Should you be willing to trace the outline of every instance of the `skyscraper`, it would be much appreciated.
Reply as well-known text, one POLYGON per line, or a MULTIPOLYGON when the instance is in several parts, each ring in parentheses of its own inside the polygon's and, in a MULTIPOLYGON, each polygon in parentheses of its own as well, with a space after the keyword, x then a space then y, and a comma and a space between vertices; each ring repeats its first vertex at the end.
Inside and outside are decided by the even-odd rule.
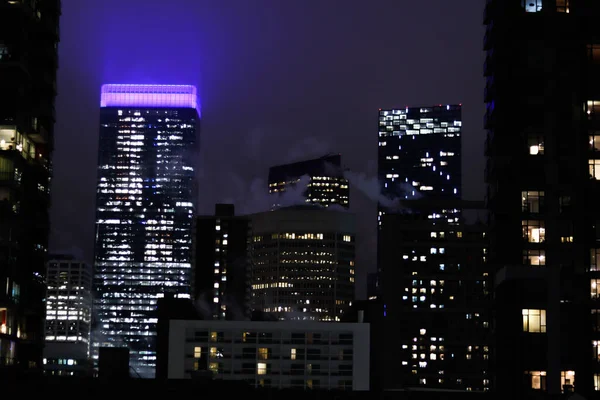
POLYGON ((199 122, 199 105, 195 87, 186 85, 103 85, 101 97, 98 172, 95 259, 95 309, 97 321, 95 344, 102 346, 126 346, 130 348, 131 366, 137 375, 144 377, 154 377, 157 299, 168 293, 185 298, 190 298, 190 284, 192 229, 196 200, 194 161, 197 151, 197 129, 199 122))
POLYGON ((46 375, 81 376, 91 375, 90 350, 91 317, 92 307, 92 269, 90 265, 69 255, 52 255, 47 266, 46 326, 46 345, 44 351, 44 367, 46 375))
POLYGON ((488 0, 485 7, 485 102, 487 207, 489 212, 489 264, 495 271, 495 353, 496 389, 502 397, 524 398, 530 391, 544 391, 553 396, 559 396, 561 391, 574 390, 587 398, 600 388, 600 257, 600 215, 598 204, 600 197, 600 155, 598 143, 600 127, 600 3, 596 0, 488 0))
POLYGON ((49 0, 41 2, 0 1, 0 102, 0 373, 18 370, 41 372, 44 330, 45 265, 48 247, 51 163, 54 135, 57 58, 61 5, 59 0, 49 0))
POLYGON ((313 205, 300 205, 252 215, 252 301, 254 310, 273 314, 280 319, 293 320, 339 321, 349 309, 354 300, 355 290, 355 216, 347 212, 330 210, 313 205))
POLYGON ((216 204, 214 216, 198 216, 196 220, 194 253, 194 297, 205 319, 217 319, 240 320, 250 317, 250 256, 249 252, 250 226, 249 218, 244 216, 235 216, 235 209, 233 204, 216 204))
POLYGON ((385 366, 382 370, 386 390, 412 387, 477 391, 482 391, 491 389, 492 377, 488 366, 490 355, 489 275, 485 264, 486 252, 485 226, 483 222, 468 223, 462 218, 457 221, 431 218, 441 208, 454 208, 462 211, 483 209, 485 203, 457 200, 405 200, 404 205, 410 212, 385 214, 382 219, 381 240, 382 297, 385 305, 384 332, 385 366))
MULTIPOLYGON (((332 205, 338 205, 349 209, 349 200, 350 192, 348 180, 344 176, 340 154, 333 154, 324 156, 319 158, 301 161, 289 164, 274 166, 269 169, 269 174, 268 178, 269 186, 269 193, 273 194, 275 198, 283 194, 284 192, 298 183, 302 177, 308 177, 307 188, 305 194, 307 204, 318 204, 326 207, 332 205)), ((289 206, 293 204, 278 204, 277 200, 274 200, 275 205, 289 206)))
MULTIPOLYGON (((378 175, 383 194, 391 203, 395 200, 416 199, 421 197, 442 199, 447 198, 461 198, 462 190, 461 147, 462 105, 440 105, 429 107, 417 107, 383 110, 379 110, 378 175)), ((379 203, 379 218, 388 209, 393 208, 392 204, 379 203)))

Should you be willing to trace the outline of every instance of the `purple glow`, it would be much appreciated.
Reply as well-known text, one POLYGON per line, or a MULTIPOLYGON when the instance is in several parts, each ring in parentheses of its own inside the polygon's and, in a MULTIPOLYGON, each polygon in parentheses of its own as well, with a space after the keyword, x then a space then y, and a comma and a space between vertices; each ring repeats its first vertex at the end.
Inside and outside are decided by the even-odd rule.
POLYGON ((151 107, 174 108, 195 108, 200 115, 200 110, 196 87, 191 85, 145 85, 123 84, 104 84, 101 89, 101 107, 151 107))

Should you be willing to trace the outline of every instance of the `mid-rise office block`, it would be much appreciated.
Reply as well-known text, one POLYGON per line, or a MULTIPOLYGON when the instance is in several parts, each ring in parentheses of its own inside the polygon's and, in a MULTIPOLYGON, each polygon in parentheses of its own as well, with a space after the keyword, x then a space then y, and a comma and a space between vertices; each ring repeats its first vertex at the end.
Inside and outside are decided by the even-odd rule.
MULTIPOLYGON (((294 163, 270 167, 268 180, 269 184, 269 193, 273 194, 275 198, 282 195, 285 191, 299 182, 302 177, 308 177, 307 187, 305 195, 307 204, 318 204, 326 207, 332 205, 338 205, 349 209, 349 200, 350 192, 348 179, 344 175, 340 154, 328 155, 315 159, 307 160, 294 163)), ((281 205, 275 199, 275 205, 281 205)), ((291 204, 283 204, 283 206, 288 206, 291 204)))
POLYGON ((403 203, 411 212, 384 215, 380 237, 381 243, 382 290, 384 307, 385 349, 383 374, 385 389, 418 388, 475 391, 486 391, 492 387, 492 375, 488 366, 490 357, 490 320, 489 303, 490 285, 486 262, 486 232, 484 223, 467 224, 462 219, 458 221, 439 220, 431 217, 441 208, 455 208, 463 211, 467 208, 483 208, 483 202, 473 202, 444 200, 440 201, 421 199, 403 203))
POLYGON ((339 321, 350 307, 355 295, 355 215, 342 211, 335 211, 315 206, 295 206, 251 215, 252 231, 251 249, 252 253, 252 299, 253 309, 273 314, 282 319, 318 320, 323 321, 339 321))
POLYGON ((243 380, 255 387, 358 390, 369 390, 369 325, 365 323, 328 323, 293 321, 277 321, 273 322, 172 320, 170 326, 168 352, 168 379, 190 379, 198 371, 210 371, 216 379, 231 380, 243 380))
POLYGON ((95 283, 95 307, 98 326, 95 346, 124 346, 130 348, 131 366, 135 374, 144 377, 154 377, 157 299, 168 293, 185 298, 191 298, 192 234, 197 192, 194 166, 197 153, 197 130, 199 122, 199 105, 195 87, 187 85, 103 85, 101 97, 98 172, 96 206, 95 283))
POLYGON ((59 24, 61 5, 59 0, 50 0, 42 2, 0 1, 0 374, 21 371, 41 373, 44 336, 44 316, 45 276, 49 228, 50 185, 55 116, 56 76, 58 65, 57 45, 59 41, 59 24))
POLYGON ((82 376, 91 374, 90 342, 92 301, 92 267, 88 264, 69 256, 59 255, 53 255, 47 265, 46 326, 46 345, 44 351, 44 365, 45 373, 49 375, 82 376))
POLYGON ((214 216, 198 216, 196 220, 195 236, 194 275, 193 283, 194 287, 194 298, 205 319, 218 319, 241 320, 250 318, 250 257, 249 248, 250 232, 249 217, 235 216, 234 206, 230 204, 216 204, 214 216))
POLYGON ((533 391, 544 391, 553 396, 572 390, 588 398, 600 389, 600 367, 598 345, 600 330, 598 285, 600 274, 597 262, 600 245, 600 215, 597 204, 600 198, 598 137, 600 93, 600 3, 595 0, 491 0, 486 3, 484 17, 486 28, 484 43, 486 58, 484 67, 486 112, 484 122, 487 133, 485 148, 486 156, 487 205, 489 212, 490 245, 489 262, 495 273, 495 367, 497 392, 506 397, 524 396, 533 391))

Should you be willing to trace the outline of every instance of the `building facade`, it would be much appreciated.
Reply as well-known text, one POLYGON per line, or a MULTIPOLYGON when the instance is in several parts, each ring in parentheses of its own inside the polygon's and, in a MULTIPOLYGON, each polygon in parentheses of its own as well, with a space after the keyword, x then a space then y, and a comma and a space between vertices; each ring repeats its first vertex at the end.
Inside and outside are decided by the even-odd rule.
POLYGON ((395 200, 426 198, 461 198, 462 171, 461 158, 462 105, 440 105, 428 107, 409 107, 401 109, 379 110, 378 171, 378 176, 383 196, 390 201, 379 203, 379 218, 388 209, 393 210, 397 204, 395 200))
POLYGON ((252 233, 251 247, 252 257, 252 309, 276 315, 278 319, 291 319, 329 321, 340 321, 351 305, 355 295, 355 240, 356 224, 354 215, 343 211, 334 211, 315 206, 295 206, 251 215, 252 233))
POLYGON ((285 192, 295 185, 300 183, 301 178, 307 178, 307 186, 305 194, 307 203, 312 204, 318 204, 326 207, 332 205, 338 205, 345 208, 349 208, 350 192, 348 179, 344 175, 340 154, 328 155, 315 159, 307 160, 294 163, 276 166, 270 168, 268 177, 269 191, 275 198, 274 202, 276 206, 279 205, 288 206, 291 204, 280 204, 281 197, 283 197, 285 192))
POLYGON ((235 210, 233 204, 216 204, 214 216, 200 216, 196 217, 193 292, 198 308, 205 314, 204 319, 217 319, 240 320, 250 318, 250 302, 251 298, 250 287, 250 255, 249 248, 250 232, 249 217, 235 216, 235 210))
POLYGON ((231 380, 243 380, 255 387, 314 389, 369 390, 369 325, 365 323, 330 323, 291 321, 260 322, 172 320, 170 324, 168 355, 168 379, 189 379, 201 371, 210 371, 216 379, 231 380))
POLYGON ((600 38, 600 2, 593 0, 537 0, 525 1, 491 0, 486 3, 484 17, 486 28, 484 47, 486 54, 484 69, 486 87, 484 91, 487 164, 485 170, 490 241, 489 262, 494 272, 495 348, 496 390, 503 395, 516 397, 532 391, 546 391, 550 396, 573 390, 587 397, 600 389, 600 360, 598 348, 600 337, 600 306, 597 286, 600 276, 597 262, 600 245, 600 216, 597 205, 600 196, 598 143, 600 91, 600 38))
POLYGON ((59 22, 61 7, 60 0, 51 0, 42 2, 0 1, 0 71, 0 374, 20 371, 41 373, 44 336, 44 316, 45 274, 49 229, 50 184, 55 115, 56 75, 58 64, 57 45, 59 41, 59 22))
POLYGON ((52 255, 47 265, 46 324, 46 344, 44 350, 44 370, 47 375, 78 376, 91 375, 90 339, 91 327, 92 299, 92 284, 93 274, 91 266, 83 261, 77 260, 70 256, 60 255, 52 255))
POLYGON ((153 377, 155 367, 156 311, 157 299, 167 293, 190 298, 192 242, 192 230, 196 201, 196 189, 194 164, 197 152, 197 130, 199 122, 199 105, 195 87, 186 85, 103 85, 101 98, 97 196, 96 201, 95 290, 95 307, 97 323, 97 337, 93 339, 97 346, 127 346, 130 350, 132 370, 141 377, 153 377))
POLYGON ((483 222, 466 223, 464 219, 452 222, 431 218, 439 209, 450 208, 462 210, 484 208, 483 202, 420 199, 403 202, 410 212, 384 215, 381 232, 382 292, 385 306, 384 331, 384 385, 385 389, 420 388, 447 390, 486 391, 492 388, 492 375, 489 367, 490 357, 490 282, 486 263, 487 245, 485 226, 483 222))

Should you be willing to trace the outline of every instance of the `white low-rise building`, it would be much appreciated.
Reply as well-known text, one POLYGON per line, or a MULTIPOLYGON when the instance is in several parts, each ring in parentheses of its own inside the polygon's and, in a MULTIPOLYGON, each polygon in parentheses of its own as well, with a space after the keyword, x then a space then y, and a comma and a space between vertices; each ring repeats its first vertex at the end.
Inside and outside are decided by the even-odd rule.
POLYGON ((171 320, 169 328, 168 359, 168 379, 190 379, 199 371, 211 371, 215 379, 234 380, 243 380, 253 385, 278 388, 296 388, 369 390, 369 323, 341 323, 294 321, 249 321, 171 320))

